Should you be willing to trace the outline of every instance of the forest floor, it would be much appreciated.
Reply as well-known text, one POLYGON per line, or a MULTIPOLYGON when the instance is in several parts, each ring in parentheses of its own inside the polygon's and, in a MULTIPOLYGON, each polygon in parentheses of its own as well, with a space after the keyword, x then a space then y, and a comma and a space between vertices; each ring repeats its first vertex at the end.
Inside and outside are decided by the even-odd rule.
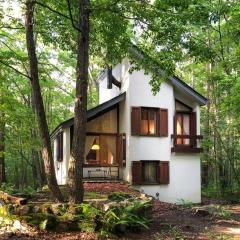
MULTIPOLYGON (((140 239, 152 239, 156 240, 165 239, 195 239, 199 240, 208 239, 219 239, 223 240, 232 239, 240 239, 240 204, 228 204, 227 202, 208 198, 203 198, 202 204, 198 205, 187 203, 179 205, 164 203, 154 199, 153 208, 153 221, 149 229, 134 233, 128 233, 123 236, 113 237, 113 239, 140 239)), ((99 239, 97 235, 93 233, 75 232, 63 232, 65 233, 46 232, 34 230, 31 234, 24 235, 11 233, 1 235, 1 228, 0 230, 0 239, 20 239, 24 240, 43 239, 73 240, 82 239, 99 239)), ((124 192, 139 195, 139 193, 126 185, 121 183, 85 183, 84 187, 86 192, 85 196, 85 200, 96 197, 100 194, 103 198, 113 192, 124 192)), ((49 201, 48 196, 42 195, 32 201, 37 200, 41 202, 49 201)))

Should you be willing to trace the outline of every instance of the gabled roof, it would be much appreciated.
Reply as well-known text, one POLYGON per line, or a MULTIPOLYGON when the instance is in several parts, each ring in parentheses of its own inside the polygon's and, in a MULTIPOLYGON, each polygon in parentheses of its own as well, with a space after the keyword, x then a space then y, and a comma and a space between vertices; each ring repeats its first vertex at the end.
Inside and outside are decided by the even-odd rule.
MULTIPOLYGON (((124 92, 116 97, 109 100, 87 111, 87 121, 93 120, 94 119, 115 108, 119 105, 118 104, 126 99, 126 92, 124 92)), ((71 118, 67 120, 58 125, 51 134, 51 139, 54 139, 57 134, 65 128, 67 128, 73 125, 74 123, 74 118, 71 118)))
MULTIPOLYGON (((182 92, 191 97, 201 106, 206 105, 208 99, 195 90, 177 76, 172 76, 168 77, 168 79, 173 86, 181 92, 182 92)), ((97 76, 97 81, 100 81, 106 77, 107 77, 107 69, 103 69, 100 73, 98 77, 97 76)), ((162 76, 163 72, 162 69, 161 71, 160 69, 159 71, 162 76)))
POLYGON ((171 77, 168 77, 168 79, 172 84, 175 88, 180 89, 178 90, 192 97, 198 104, 202 106, 207 104, 208 99, 206 98, 198 92, 191 87, 189 85, 179 78, 175 76, 171 77))
MULTIPOLYGON (((167 78, 174 87, 181 92, 185 93, 188 97, 189 96, 195 100, 200 106, 206 105, 208 99, 206 98, 187 84, 183 80, 176 76, 171 76, 167 78)), ((130 47, 129 52, 133 55, 135 59, 140 60, 145 59, 143 58, 148 58, 152 61, 153 65, 159 69, 159 76, 161 76, 165 75, 165 71, 161 69, 161 68, 158 63, 151 58, 145 53, 139 49, 136 45, 132 45, 132 47, 130 47)), ((100 81, 106 77, 108 72, 107 69, 103 69, 100 73, 97 78, 97 81, 100 81)))

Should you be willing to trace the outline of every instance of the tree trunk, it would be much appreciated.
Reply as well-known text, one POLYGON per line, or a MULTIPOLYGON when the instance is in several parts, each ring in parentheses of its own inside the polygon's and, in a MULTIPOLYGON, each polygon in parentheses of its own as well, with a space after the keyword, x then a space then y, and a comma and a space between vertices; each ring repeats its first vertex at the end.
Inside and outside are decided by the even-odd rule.
POLYGON ((73 144, 69 166, 69 177, 68 181, 70 188, 70 193, 69 202, 74 203, 79 203, 83 201, 83 170, 82 168, 84 160, 85 141, 86 135, 86 124, 87 100, 88 78, 89 54, 89 11, 87 8, 90 0, 79 0, 78 11, 78 26, 77 53, 77 66, 76 73, 77 71, 76 86, 76 95, 75 106, 74 113, 75 111, 74 124, 73 144))
POLYGON ((45 169, 47 181, 49 188, 52 193, 54 198, 59 201, 63 201, 63 199, 59 187, 57 183, 55 172, 50 139, 49 131, 47 123, 40 87, 39 81, 38 70, 38 63, 36 53, 36 49, 34 40, 33 27, 34 19, 33 15, 34 7, 34 0, 26 0, 25 24, 26 36, 26 41, 29 60, 30 68, 30 72, 31 84, 33 96, 39 129, 42 146, 43 147, 42 154, 44 162, 45 169))
MULTIPOLYGON (((1 82, 0 91, 1 89, 0 98, 0 105, 1 109, 0 114, 0 187, 3 182, 6 182, 5 165, 5 130, 6 124, 4 110, 3 112, 4 97, 3 95, 4 91, 2 87, 3 81, 1 82)), ((1 77, 1 71, 0 73, 0 79, 1 77)))
POLYGON ((2 116, 1 115, 0 124, 0 185, 4 182, 6 182, 5 165, 5 159, 4 155, 5 149, 5 122, 2 116))
MULTIPOLYGON (((44 180, 42 176, 41 170, 41 166, 39 160, 40 160, 38 155, 38 151, 33 147, 31 151, 32 159, 32 167, 34 183, 34 187, 37 188, 39 187, 42 188, 44 184, 44 180)), ((32 128, 31 131, 31 138, 33 142, 35 142, 37 138, 37 134, 35 128, 32 128)), ((32 110, 34 114, 36 113, 35 109, 35 105, 34 101, 33 94, 31 94, 31 104, 32 110)))

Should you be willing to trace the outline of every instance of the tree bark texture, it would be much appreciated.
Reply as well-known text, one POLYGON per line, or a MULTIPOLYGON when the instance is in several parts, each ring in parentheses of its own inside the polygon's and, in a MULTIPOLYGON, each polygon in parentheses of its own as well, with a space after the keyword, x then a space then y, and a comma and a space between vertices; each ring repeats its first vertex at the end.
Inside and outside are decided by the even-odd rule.
POLYGON ((75 112, 74 121, 74 126, 73 143, 69 165, 68 183, 70 187, 70 191, 69 202, 74 203, 81 203, 83 200, 83 168, 84 156, 86 133, 86 126, 87 100, 88 78, 89 56, 89 9, 88 11, 89 0, 79 0, 78 9, 78 28, 77 51, 77 66, 76 70, 77 74, 76 83, 76 94, 75 105, 74 114, 75 112))
POLYGON ((34 0, 26 0, 25 25, 26 37, 26 41, 29 60, 30 68, 30 77, 33 96, 37 118, 38 123, 39 127, 40 137, 43 149, 42 150, 42 155, 44 162, 45 170, 47 181, 49 188, 52 193, 54 198, 59 201, 63 201, 63 200, 56 178, 52 153, 50 137, 43 102, 39 81, 38 70, 38 62, 36 54, 36 49, 34 39, 33 29, 34 19, 34 0))
MULTIPOLYGON (((41 168, 40 161, 38 153, 38 151, 33 147, 31 151, 32 159, 32 169, 33 175, 34 185, 36 188, 38 187, 42 188, 44 184, 44 180, 42 174, 41 168)), ((37 138, 37 134, 35 128, 32 128, 31 131, 31 138, 33 142, 35 142, 37 138)), ((35 109, 35 105, 34 101, 33 94, 31 94, 31 104, 32 110, 34 114, 36 113, 35 109)))
POLYGON ((4 157, 5 149, 5 122, 2 116, 1 115, 0 124, 0 185, 5 182, 6 182, 5 163, 5 155, 4 157))

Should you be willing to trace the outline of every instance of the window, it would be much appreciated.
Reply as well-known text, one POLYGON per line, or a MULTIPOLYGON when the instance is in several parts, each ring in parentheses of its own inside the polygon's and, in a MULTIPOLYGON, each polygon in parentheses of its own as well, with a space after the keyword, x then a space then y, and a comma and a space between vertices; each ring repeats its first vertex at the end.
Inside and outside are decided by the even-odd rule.
POLYGON ((57 161, 62 162, 63 160, 63 134, 62 132, 58 134, 57 139, 57 161))
POLYGON ((159 184, 169 184, 169 162, 167 161, 159 161, 153 160, 155 161, 150 161, 146 160, 148 161, 132 161, 132 184, 135 185, 159 184))
POLYGON ((168 135, 168 109, 160 108, 137 107, 136 107, 132 107, 131 110, 131 131, 132 135, 139 136, 156 136, 167 137, 168 135))
POLYGON ((117 144, 117 136, 108 135, 104 134, 100 134, 97 136, 91 135, 87 135, 85 145, 85 150, 86 158, 85 164, 102 165, 102 166, 115 165, 117 164, 117 158, 116 153, 117 155, 117 148, 116 150, 117 144))
POLYGON ((88 137, 87 135, 86 141, 86 145, 85 147, 90 150, 86 156, 86 162, 89 164, 98 164, 99 162, 99 152, 100 148, 99 143, 99 136, 94 136, 88 137))
POLYGON ((158 181, 157 175, 158 167, 159 162, 157 161, 143 161, 142 164, 142 178, 144 183, 157 183, 158 181))
POLYGON ((157 133, 157 113, 158 113, 157 109, 147 108, 141 108, 141 134, 148 135, 156 135, 157 133))
MULTIPOLYGON (((190 114, 188 113, 177 113, 176 116, 176 131, 177 135, 190 135, 190 114)), ((188 145, 190 144, 190 140, 185 138, 177 138, 176 140, 176 144, 179 145, 188 145)))

